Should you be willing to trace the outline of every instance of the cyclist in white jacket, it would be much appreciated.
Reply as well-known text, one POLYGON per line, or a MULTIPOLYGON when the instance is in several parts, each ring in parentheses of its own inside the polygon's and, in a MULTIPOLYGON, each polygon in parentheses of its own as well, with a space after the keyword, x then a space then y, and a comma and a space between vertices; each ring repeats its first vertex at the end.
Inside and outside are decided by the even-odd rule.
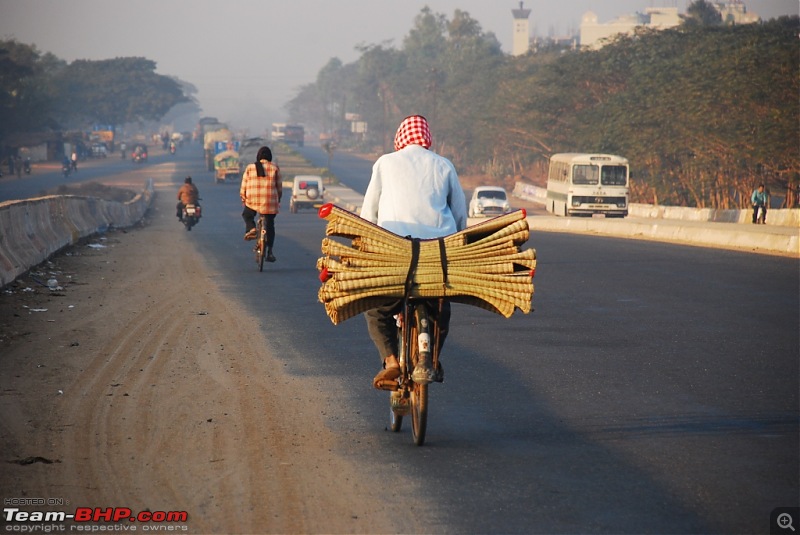
MULTIPOLYGON (((453 164, 447 159, 430 150, 432 140, 427 120, 418 114, 403 120, 395 136, 395 152, 381 156, 373 166, 371 179, 366 192, 361 212, 362 217, 398 235, 426 239, 442 237, 464 229, 467 223, 466 199, 453 164)), ((365 313, 370 336, 375 344, 383 363, 383 368, 373 380, 373 386, 379 388, 390 383, 400 375, 397 341, 397 329, 394 314, 399 312, 402 302, 395 301, 365 313)), ((441 315, 438 319, 441 332, 440 346, 446 337, 450 316, 450 305, 446 300, 441 315)), ((434 381, 443 380, 443 371, 437 368, 434 372, 434 381)))

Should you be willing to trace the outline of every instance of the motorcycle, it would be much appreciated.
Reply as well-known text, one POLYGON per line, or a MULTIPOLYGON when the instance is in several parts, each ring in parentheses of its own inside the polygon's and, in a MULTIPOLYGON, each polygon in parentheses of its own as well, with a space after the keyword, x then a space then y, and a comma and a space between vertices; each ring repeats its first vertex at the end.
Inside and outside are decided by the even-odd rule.
POLYGON ((182 217, 182 221, 187 231, 191 231, 193 226, 199 222, 201 215, 201 208, 199 204, 185 204, 183 210, 182 217))
POLYGON ((62 173, 65 178, 69 176, 71 172, 72 168, 72 167, 71 163, 64 162, 62 165, 62 173))

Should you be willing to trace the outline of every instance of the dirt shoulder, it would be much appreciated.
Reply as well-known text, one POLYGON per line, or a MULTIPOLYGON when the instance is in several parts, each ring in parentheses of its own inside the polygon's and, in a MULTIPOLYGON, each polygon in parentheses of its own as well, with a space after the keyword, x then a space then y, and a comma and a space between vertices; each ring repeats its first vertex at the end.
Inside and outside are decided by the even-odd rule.
MULTIPOLYGON (((126 507, 134 511, 187 511, 189 519, 177 531, 195 533, 355 533, 392 532, 385 504, 377 502, 378 491, 358 467, 336 456, 336 439, 322 420, 324 402, 299 378, 283 374, 254 318, 223 294, 189 242, 180 238, 173 212, 174 190, 164 185, 143 224, 127 231, 117 230, 70 247, 0 292, 0 447, 3 453, 0 491, 5 500, 41 498, 65 501, 53 510, 73 511, 75 507, 126 507), (49 278, 57 280, 57 289, 47 288, 49 278), (342 486, 341 481, 359 481, 358 485, 342 486), (203 288, 198 292, 186 292, 185 288, 203 288)), ((43 506, 22 506, 24 511, 44 511, 43 506)))

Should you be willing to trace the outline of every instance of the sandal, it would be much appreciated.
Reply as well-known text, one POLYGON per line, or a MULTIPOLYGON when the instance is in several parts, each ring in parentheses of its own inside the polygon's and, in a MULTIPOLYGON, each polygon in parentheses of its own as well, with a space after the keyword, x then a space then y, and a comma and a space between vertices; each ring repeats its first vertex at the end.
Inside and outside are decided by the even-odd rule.
POLYGON ((373 387, 377 389, 393 391, 397 390, 399 386, 397 380, 401 373, 400 367, 391 367, 383 369, 377 374, 373 380, 373 387))

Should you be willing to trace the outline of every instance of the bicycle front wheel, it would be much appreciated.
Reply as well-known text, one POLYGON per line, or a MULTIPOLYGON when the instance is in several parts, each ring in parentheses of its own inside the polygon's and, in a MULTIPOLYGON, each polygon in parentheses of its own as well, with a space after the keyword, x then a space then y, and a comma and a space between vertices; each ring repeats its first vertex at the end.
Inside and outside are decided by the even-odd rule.
MULTIPOLYGON (((400 412, 390 406, 390 430, 393 432, 398 432, 402 429, 403 416, 400 412)), ((391 398, 390 403, 391 405, 391 398)))
POLYGON ((425 440, 427 420, 428 398, 428 384, 414 384, 411 395, 412 435, 416 446, 422 446, 425 440))

